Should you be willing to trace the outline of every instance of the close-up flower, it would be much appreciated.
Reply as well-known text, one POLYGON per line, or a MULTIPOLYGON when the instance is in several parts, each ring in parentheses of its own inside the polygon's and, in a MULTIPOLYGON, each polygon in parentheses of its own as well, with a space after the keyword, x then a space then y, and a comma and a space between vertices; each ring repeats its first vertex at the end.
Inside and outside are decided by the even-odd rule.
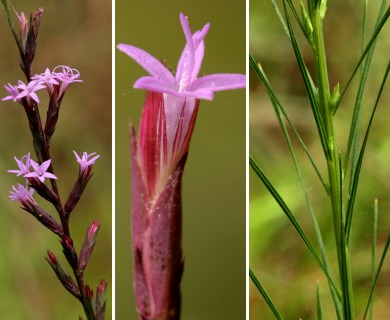
POLYGON ((37 81, 31 81, 26 85, 23 81, 19 80, 17 86, 15 87, 19 89, 19 93, 16 97, 16 99, 27 98, 25 99, 30 99, 34 100, 37 104, 40 101, 36 93, 36 91, 40 90, 45 88, 45 87, 41 82, 37 81))
POLYGON ((118 48, 133 59, 148 72, 151 76, 142 77, 134 83, 134 88, 147 90, 151 92, 147 97, 140 128, 137 152, 137 157, 144 179, 148 186, 147 191, 151 199, 163 188, 179 161, 188 150, 190 141, 196 118, 200 99, 212 100, 215 91, 232 90, 246 87, 246 77, 242 74, 216 74, 208 75, 198 78, 198 74, 204 57, 204 40, 210 28, 209 22, 201 29, 192 34, 187 17, 181 12, 180 21, 185 37, 186 43, 177 66, 176 77, 158 60, 143 50, 128 44, 119 44, 118 48))
POLYGON ((25 178, 38 178, 41 182, 45 182, 45 178, 53 179, 57 179, 57 177, 53 174, 47 171, 49 168, 51 163, 51 159, 45 161, 41 164, 38 163, 33 160, 30 159, 30 164, 34 172, 30 172, 24 175, 25 178))
POLYGON ((6 172, 12 173, 16 173, 17 175, 18 176, 23 175, 30 173, 30 171, 29 169, 31 165, 30 153, 26 154, 28 155, 23 156, 20 160, 15 157, 14 158, 19 168, 20 169, 14 170, 9 170, 6 172))
POLYGON ((95 162, 100 156, 101 155, 97 155, 96 152, 95 152, 88 154, 87 152, 83 152, 81 157, 75 152, 77 151, 73 151, 74 154, 78 163, 79 163, 80 172, 86 171, 85 170, 86 168, 93 165, 95 162))
POLYGON ((18 183, 17 187, 13 186, 12 185, 12 190, 10 191, 10 195, 9 197, 11 201, 18 201, 20 202, 26 207, 30 206, 31 202, 35 204, 35 201, 32 196, 34 192, 34 190, 35 189, 26 187, 18 183))
POLYGON ((182 197, 181 193, 182 177, 201 99, 212 100, 216 91, 240 89, 246 87, 246 75, 223 73, 199 76, 205 50, 205 38, 210 28, 209 22, 200 30, 191 33, 188 18, 181 12, 179 19, 186 43, 179 59, 176 71, 172 72, 162 63, 147 52, 132 45, 120 44, 117 47, 147 71, 150 76, 143 76, 134 83, 134 88, 147 90, 144 106, 137 136, 132 125, 130 134, 132 197, 131 230, 134 273, 133 277, 137 311, 140 319, 179 319, 181 314, 181 291, 180 286, 184 265, 181 242, 182 236, 182 197))

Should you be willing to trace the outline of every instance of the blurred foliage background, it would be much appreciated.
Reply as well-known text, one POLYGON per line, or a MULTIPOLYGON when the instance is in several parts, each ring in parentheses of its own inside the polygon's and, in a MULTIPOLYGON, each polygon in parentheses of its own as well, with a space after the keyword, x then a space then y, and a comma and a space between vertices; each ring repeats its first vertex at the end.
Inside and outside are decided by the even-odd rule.
MULTIPOLYGON (((188 320, 245 319, 245 164, 245 90, 216 93, 213 102, 201 101, 196 126, 192 140, 183 180, 183 247, 185 263, 182 285, 182 318, 188 320)), ((116 43, 122 42, 140 47, 159 59, 165 59, 169 68, 174 70, 186 42, 179 20, 179 13, 184 12, 188 17, 193 32, 203 27, 208 21, 212 25, 205 41, 205 58, 200 72, 207 74, 223 72, 245 73, 246 56, 245 51, 245 1, 236 0, 227 2, 202 0, 194 2, 186 1, 133 1, 117 0, 116 5, 116 43)), ((146 91, 132 89, 133 82, 147 73, 127 56, 117 50, 116 57, 116 235, 116 313, 117 319, 136 319, 135 306, 132 284, 130 227, 129 120, 133 122, 137 130, 146 91)))
MULTIPOLYGON (((106 278, 109 284, 107 312, 106 319, 111 319, 111 228, 112 224, 111 173, 111 120, 112 116, 111 97, 111 1, 102 0, 68 1, 47 1, 39 0, 29 1, 13 0, 12 4, 18 12, 24 11, 26 16, 40 7, 45 7, 38 39, 38 47, 33 65, 33 73, 42 73, 48 66, 51 70, 58 65, 68 65, 79 70, 84 83, 74 83, 68 89, 63 100, 57 130, 53 137, 51 150, 61 195, 64 202, 72 188, 78 172, 78 165, 72 151, 83 152, 96 152, 101 155, 94 167, 94 174, 71 218, 71 229, 77 248, 80 248, 87 229, 94 219, 98 218, 101 226, 94 252, 85 273, 85 279, 95 292, 101 277, 106 278)), ((56 236, 42 226, 30 215, 19 208, 18 203, 10 202, 8 198, 10 188, 23 180, 5 171, 16 166, 14 155, 19 158, 29 152, 33 153, 32 140, 25 113, 21 106, 9 101, 0 101, 0 256, 0 314, 2 319, 28 320, 53 320, 76 319, 84 313, 81 304, 62 287, 45 258, 47 249, 52 250, 61 262, 66 265, 60 244, 56 236)), ((7 83, 16 84, 18 79, 25 80, 20 69, 17 49, 7 23, 5 12, 1 3, 0 14, 0 71, 1 97, 8 95, 2 85, 7 83)), ((45 118, 48 99, 44 91, 39 91, 41 116, 45 118)), ((51 207, 46 207, 52 215, 57 216, 51 207)))
MULTIPOLYGON (((250 264, 285 319, 315 319, 316 285, 318 280, 323 296, 326 319, 336 319, 325 278, 298 235, 255 174, 250 171, 250 264)), ((356 317, 360 320, 367 299, 371 282, 371 227, 374 199, 379 198, 379 214, 377 264, 388 235, 390 219, 389 177, 390 135, 388 103, 390 96, 388 83, 378 109, 365 154, 353 225, 351 254, 355 291, 356 317)), ((269 0, 250 1, 250 52, 261 64, 279 98, 319 166, 324 174, 326 165, 312 114, 293 51, 269 0)), ((263 169, 311 238, 316 244, 312 225, 291 157, 275 116, 272 105, 263 86, 255 73, 250 69, 250 153, 263 169)), ((325 39, 331 88, 339 82, 342 91, 361 54, 361 42, 363 11, 363 1, 335 0, 329 1, 325 25, 325 39)), ((329 201, 313 169, 298 142, 293 139, 305 180, 328 250, 334 273, 337 273, 333 225, 329 201)), ((390 49, 389 28, 388 23, 379 38, 363 101, 363 134, 388 62, 390 49)), ((336 128, 342 158, 347 143, 357 84, 356 78, 338 111, 336 118, 336 128)), ((388 319, 388 302, 390 298, 390 266, 387 258, 375 294, 374 319, 388 319)), ((258 292, 251 284, 250 289, 250 319, 275 319, 258 292)), ((369 1, 368 35, 372 32, 381 1, 369 1)), ((313 75, 313 62, 311 52, 300 33, 299 42, 307 65, 313 75)), ((299 12, 299 1, 293 1, 296 6, 299 12)), ((297 24, 294 29, 299 34, 297 24)))

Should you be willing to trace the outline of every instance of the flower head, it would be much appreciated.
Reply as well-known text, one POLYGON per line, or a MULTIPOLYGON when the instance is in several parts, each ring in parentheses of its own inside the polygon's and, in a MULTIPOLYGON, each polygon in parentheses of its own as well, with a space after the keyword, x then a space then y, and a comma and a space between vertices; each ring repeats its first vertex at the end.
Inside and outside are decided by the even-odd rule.
POLYGON ((49 68, 46 68, 45 72, 41 74, 37 74, 31 79, 38 81, 46 86, 50 94, 53 94, 55 88, 59 89, 58 90, 58 98, 61 98, 65 92, 68 86, 73 82, 84 82, 80 79, 80 74, 78 70, 71 68, 67 66, 60 65, 60 66, 55 67, 51 72, 49 68))
POLYGON ((34 80, 30 81, 27 85, 19 79, 17 87, 19 91, 19 94, 15 97, 18 99, 24 98, 31 99, 38 103, 40 101, 36 93, 36 91, 40 90, 45 88, 45 86, 39 81, 34 80))
POLYGON ((69 85, 70 84, 74 82, 83 82, 83 80, 79 79, 80 77, 80 73, 77 69, 73 69, 67 66, 64 66, 60 65, 53 69, 53 75, 55 79, 57 79, 60 83, 59 93, 58 96, 60 97, 62 96, 69 85), (61 69, 61 71, 57 70, 61 69))
POLYGON ((4 86, 10 95, 3 98, 2 100, 14 100, 15 102, 19 102, 23 99, 21 98, 31 99, 38 103, 39 103, 39 99, 36 93, 39 90, 45 88, 45 87, 40 81, 34 80, 31 81, 26 85, 23 81, 19 80, 18 85, 14 86, 9 83, 8 84, 4 86))
POLYGON ((37 74, 31 78, 34 80, 39 81, 46 86, 49 92, 49 93, 53 93, 54 89, 53 85, 59 85, 59 83, 57 79, 56 78, 56 74, 51 72, 49 68, 46 68, 45 72, 41 74, 37 74))
POLYGON ((175 77, 160 61, 141 49, 127 44, 119 44, 118 49, 122 51, 133 59, 151 75, 143 77, 135 82, 134 88, 145 89, 151 91, 165 93, 180 97, 192 97, 200 99, 212 100, 214 91, 228 90, 244 88, 246 84, 246 79, 245 75, 239 74, 215 74, 204 76, 198 79, 198 74, 201 66, 204 54, 204 39, 208 32, 210 24, 206 24, 203 29, 192 34, 190 28, 188 21, 185 15, 181 12, 180 20, 186 39, 186 44, 178 64, 175 77))
POLYGON ((56 179, 58 178, 53 174, 47 171, 51 163, 51 162, 50 158, 49 160, 43 162, 41 165, 33 160, 30 160, 31 165, 34 171, 28 173, 23 176, 26 178, 37 178, 43 183, 45 179, 45 178, 56 179))
POLYGON ((16 173, 17 175, 18 176, 23 175, 23 176, 29 173, 30 173, 30 171, 29 169, 31 165, 30 154, 29 152, 27 155, 23 156, 20 160, 15 157, 14 158, 19 168, 18 170, 9 170, 6 172, 12 173, 16 173))
POLYGON ((29 188, 22 185, 18 183, 17 187, 13 186, 11 190, 10 191, 10 195, 9 197, 11 201, 18 201, 25 209, 32 210, 37 206, 37 204, 33 197, 33 194, 35 190, 33 188, 29 188))
POLYGON ((88 167, 94 164, 96 160, 101 156, 99 155, 98 155, 94 152, 90 154, 86 153, 88 152, 83 152, 82 157, 79 156, 76 152, 77 151, 73 151, 74 154, 80 166, 80 170, 81 172, 85 170, 88 167))
POLYGON ((8 91, 9 95, 1 99, 2 101, 11 100, 11 99, 15 102, 20 102, 21 100, 21 99, 16 97, 19 95, 19 91, 17 87, 18 86, 14 86, 9 83, 6 85, 4 85, 5 89, 8 91))
POLYGON ((32 196, 34 192, 34 189, 32 188, 28 189, 28 188, 18 183, 17 188, 14 186, 12 186, 12 191, 11 189, 9 199, 10 197, 11 201, 27 201, 27 200, 32 202, 35 203, 35 201, 32 196))

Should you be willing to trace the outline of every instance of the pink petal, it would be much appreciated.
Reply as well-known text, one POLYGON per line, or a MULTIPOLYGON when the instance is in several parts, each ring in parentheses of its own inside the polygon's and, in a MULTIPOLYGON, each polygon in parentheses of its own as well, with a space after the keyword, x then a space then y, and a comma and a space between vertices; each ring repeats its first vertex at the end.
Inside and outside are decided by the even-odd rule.
POLYGON ((246 76, 241 74, 211 74, 213 75, 208 75, 200 78, 194 81, 191 88, 192 91, 198 91, 202 89, 208 89, 213 91, 230 90, 242 88, 246 88, 246 76))
POLYGON ((193 43, 192 35, 188 21, 185 15, 182 12, 180 15, 180 19, 187 43, 184 49, 178 64, 177 71, 176 81, 179 82, 180 87, 178 91, 184 90, 188 88, 191 82, 191 78, 194 67, 194 55, 195 49, 193 43))
POLYGON ((201 88, 195 91, 187 91, 181 92, 177 95, 184 97, 192 97, 198 99, 212 100, 214 96, 214 95, 213 91, 208 88, 201 88))
MULTIPOLYGON (((192 37, 192 44, 194 52, 193 53, 194 59, 194 63, 191 74, 191 81, 196 79, 200 69, 203 60, 204 52, 204 42, 203 40, 207 34, 210 27, 209 22, 203 27, 202 31, 196 31, 192 37)), ((179 60, 176 75, 176 79, 178 82, 182 78, 186 55, 189 49, 188 46, 188 41, 179 60)))
POLYGON ((29 95, 30 97, 38 103, 40 102, 40 101, 36 93, 35 92, 31 92, 29 95))
POLYGON ((29 178, 35 178, 35 177, 39 178, 39 175, 35 172, 31 172, 26 174, 22 177, 29 178))
MULTIPOLYGON (((58 179, 54 174, 47 172, 45 172, 44 177, 47 178, 54 179, 58 179)), ((43 182, 42 179, 41 181, 43 182)))
POLYGON ((41 165, 40 167, 43 172, 46 172, 49 167, 51 163, 51 162, 50 158, 49 160, 44 161, 41 165))
POLYGON ((162 93, 166 93, 175 95, 179 95, 176 89, 174 88, 170 88, 166 86, 166 84, 159 80, 155 78, 148 76, 144 77, 142 77, 136 81, 133 87, 137 89, 145 89, 145 90, 157 92, 162 93))
POLYGON ((176 84, 175 79, 172 74, 162 63, 145 51, 136 47, 129 45, 124 44, 120 44, 116 47, 120 50, 132 58, 152 76, 157 78, 168 86, 174 88, 176 84))
POLYGON ((77 161, 80 162, 81 160, 81 159, 77 153, 77 152, 73 150, 73 152, 75 156, 77 161))

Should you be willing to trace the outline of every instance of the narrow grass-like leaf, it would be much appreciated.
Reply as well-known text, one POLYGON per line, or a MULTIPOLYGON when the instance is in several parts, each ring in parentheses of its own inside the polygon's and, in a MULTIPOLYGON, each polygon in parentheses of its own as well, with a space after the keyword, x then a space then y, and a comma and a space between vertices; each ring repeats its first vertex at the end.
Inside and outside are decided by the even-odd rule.
MULTIPOLYGON (((372 268, 372 285, 374 284, 375 280, 376 251, 377 235, 378 214, 378 199, 375 199, 374 204, 374 209, 372 231, 373 231, 372 244, 372 262, 371 260, 372 268)), ((373 318, 373 298, 372 298, 369 304, 370 316, 370 320, 374 319, 373 318)))
POLYGON ((289 38, 290 40, 288 29, 286 24, 280 11, 278 6, 275 1, 276 0, 271 0, 272 4, 277 15, 280 21, 285 32, 289 38))
POLYGON ((317 283, 317 319, 319 320, 323 320, 322 301, 321 300, 320 290, 318 282, 317 283))
MULTIPOLYGON (((376 39, 368 51, 367 55, 364 59, 362 63, 362 70, 358 88, 350 130, 347 149, 346 150, 344 165, 344 172, 346 172, 349 162, 350 155, 352 154, 351 165, 351 178, 354 171, 356 164, 358 160, 360 142, 359 144, 361 121, 361 113, 363 97, 370 68, 375 48, 376 39)), ((367 14, 367 3, 364 9, 364 15, 363 19, 364 23, 363 32, 363 41, 362 39, 363 46, 362 51, 364 51, 365 37, 367 14)), ((383 0, 382 5, 378 14, 376 25, 377 26, 384 12, 384 5, 387 0, 383 0)), ((352 179, 350 179, 349 191, 352 186, 352 179)))
POLYGON ((249 162, 251 167, 260 179, 283 211, 294 227, 316 261, 320 267, 323 271, 331 285, 333 286, 336 291, 338 296, 341 300, 341 292, 336 286, 331 276, 322 262, 315 250, 313 246, 298 222, 295 217, 290 210, 287 205, 271 183, 267 178, 260 167, 257 164, 250 155, 249 162))
MULTIPOLYGON (((251 65, 260 79, 264 85, 270 98, 275 110, 280 110, 289 125, 293 131, 294 134, 300 143, 313 167, 322 184, 324 188, 327 193, 329 192, 327 185, 313 159, 309 151, 289 117, 276 95, 271 86, 263 70, 250 54, 249 58, 251 65)), ((280 120, 278 115, 279 122, 282 121, 280 117, 280 120)))
POLYGON ((339 106, 355 75, 360 66, 364 59, 367 54, 377 38, 390 15, 390 7, 388 7, 384 15, 383 15, 374 31, 374 32, 363 53, 360 58, 347 83, 342 93, 341 94, 338 105, 335 108, 334 112, 335 114, 339 106))
MULTIPOLYGON (((294 17, 298 24, 302 32, 306 37, 308 41, 309 43, 310 41, 310 40, 307 36, 305 29, 304 24, 299 17, 297 10, 296 10, 294 5, 291 0, 287 0, 287 2, 294 16, 294 17)), ((271 0, 272 4, 277 15, 280 21, 285 32, 290 40, 291 42, 291 38, 286 24, 282 16, 279 8, 275 1, 276 0, 271 0)))
POLYGON ((379 263, 377 271, 372 285, 371 288, 368 300, 363 318, 363 320, 365 320, 368 312, 369 306, 370 306, 374 291, 381 269, 383 265, 384 260, 386 256, 387 252, 390 242, 390 234, 389 234, 382 254, 381 259, 379 263))
POLYGON ((304 61, 296 39, 293 28, 291 22, 290 16, 286 7, 285 0, 283 2, 286 19, 291 41, 293 47, 294 53, 296 57, 300 72, 303 78, 304 84, 307 92, 314 116, 316 124, 319 134, 321 142, 325 155, 329 153, 327 142, 327 136, 324 121, 323 115, 320 111, 317 99, 317 90, 315 87, 304 61))
POLYGON ((352 186, 347 206, 346 215, 345 231, 347 239, 347 243, 349 243, 350 239, 351 228, 353 212, 356 196, 360 176, 360 172, 362 164, 366 146, 372 123, 377 109, 378 104, 386 82, 389 73, 390 67, 390 60, 389 60, 381 86, 370 118, 362 145, 357 163, 353 175, 353 179, 352 186))
MULTIPOLYGON (((304 193, 309 212, 312 219, 315 233, 318 242, 325 267, 329 276, 333 278, 328 259, 326 250, 318 222, 306 188, 304 183, 302 174, 291 142, 281 114, 282 112, 305 151, 318 175, 326 191, 329 192, 329 191, 312 158, 304 143, 293 125, 289 119, 284 109, 277 98, 262 68, 256 64, 251 56, 250 57, 252 66, 254 67, 256 72, 265 86, 275 110, 276 115, 292 156, 301 186, 304 193)), ((342 311, 341 301, 330 283, 329 285, 337 314, 339 319, 341 319, 342 311)))
POLYGON ((277 309, 273 303, 269 296, 260 282, 256 276, 250 268, 249 270, 249 274, 252 281, 257 288, 260 293, 261 294, 273 313, 275 315, 276 319, 281 320, 282 318, 279 313, 277 309))

